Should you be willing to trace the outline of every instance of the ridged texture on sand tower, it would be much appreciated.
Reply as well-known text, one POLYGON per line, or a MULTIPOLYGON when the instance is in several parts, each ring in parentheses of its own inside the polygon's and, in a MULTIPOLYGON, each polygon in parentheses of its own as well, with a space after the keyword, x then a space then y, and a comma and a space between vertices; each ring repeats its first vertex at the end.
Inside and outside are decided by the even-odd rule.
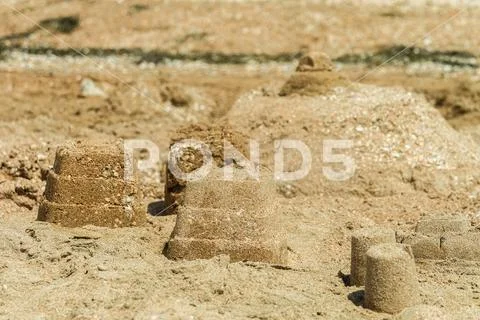
MULTIPOLYGON (((171 139, 170 156, 176 159, 178 167, 182 172, 189 173, 194 171, 203 165, 203 155, 197 150, 186 148, 181 148, 177 150, 172 147, 175 144, 187 140, 193 140, 197 142, 202 143, 209 147, 215 167, 223 167, 229 160, 225 158, 225 143, 228 142, 235 148, 244 155, 248 155, 248 137, 240 132, 233 130, 228 124, 209 125, 203 124, 187 125, 179 129, 171 139)), ((175 177, 169 169, 167 163, 166 170, 165 199, 166 206, 171 208, 169 213, 175 213, 175 205, 181 205, 183 202, 183 193, 186 182, 179 178, 175 177)))
POLYGON ((352 285, 358 286, 362 286, 365 284, 366 268, 366 253, 370 247, 384 243, 395 243, 396 241, 395 232, 390 229, 386 229, 378 227, 370 227, 372 228, 367 228, 356 231, 352 236, 351 243, 351 272, 350 281, 352 285))
POLYGON ((365 307, 375 311, 394 314, 419 303, 419 289, 414 258, 410 246, 394 243, 384 243, 370 248, 367 252, 367 270, 365 284, 365 307))
MULTIPOLYGON (((229 181, 223 180, 222 169, 217 169, 206 179, 196 182, 187 183, 184 193, 184 204, 178 208, 176 225, 166 249, 166 256, 172 259, 207 259, 220 254, 228 254, 232 261, 241 261, 245 260, 280 264, 286 262, 286 248, 279 230, 275 225, 274 206, 274 186, 270 181, 247 179, 229 181)), ((237 179, 239 170, 235 169, 237 179)))
POLYGON ((61 147, 57 150, 54 168, 48 175, 44 198, 39 208, 38 220, 54 223, 67 227, 77 227, 87 225, 92 225, 108 227, 118 227, 135 226, 143 224, 145 220, 145 214, 139 205, 139 193, 135 180, 125 180, 125 161, 122 144, 118 142, 110 144, 71 143, 61 147))

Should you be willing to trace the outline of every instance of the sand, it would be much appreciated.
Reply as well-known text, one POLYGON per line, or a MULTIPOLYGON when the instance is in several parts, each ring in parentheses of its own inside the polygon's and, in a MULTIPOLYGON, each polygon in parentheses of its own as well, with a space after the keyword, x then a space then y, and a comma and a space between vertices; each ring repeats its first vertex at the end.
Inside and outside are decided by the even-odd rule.
MULTIPOLYGON (((255 3, 243 1, 190 2, 66 1, 11 1, 25 14, 54 31, 56 36, 37 30, 23 38, 21 34, 32 29, 32 22, 0 4, 0 36, 11 40, 0 40, 0 319, 410 319, 435 316, 461 320, 479 318, 480 274, 477 250, 470 250, 478 240, 478 143, 480 118, 476 109, 478 73, 475 65, 479 50, 478 38, 471 35, 478 27, 479 8, 472 7, 425 38, 424 34, 455 14, 459 8, 437 2, 427 5, 416 3, 386 4, 307 1, 276 1, 255 3), (299 183, 278 183, 272 200, 275 229, 282 232, 286 246, 285 261, 246 261, 223 255, 186 261, 169 259, 164 255, 178 216, 159 214, 165 208, 166 162, 169 148, 179 129, 203 138, 217 136, 205 128, 217 125, 261 141, 262 157, 272 156, 274 139, 292 136, 313 143, 314 159, 322 159, 323 147, 317 140, 344 138, 355 140, 351 155, 358 165, 354 178, 346 182, 333 182, 324 178, 323 163, 314 162, 311 175, 299 183), (160 159, 155 167, 138 177, 146 223, 142 226, 115 228, 95 226, 67 227, 37 220, 49 173, 54 166, 57 147, 70 140, 123 139, 149 139, 159 147, 160 159), (392 315, 363 308, 363 288, 348 286, 352 233, 372 226, 396 230, 398 240, 421 236, 430 257, 415 260, 421 304, 392 315), (300 52, 325 52, 332 60, 332 70, 350 81, 307 96, 296 94, 279 97, 280 89, 296 72, 300 52), (469 231, 438 234, 416 232, 417 223, 442 214, 470 223, 469 231), (381 50, 412 43, 417 38, 416 47, 426 50, 421 58, 412 51, 406 56, 376 70, 374 65, 385 58, 381 50), (52 18, 79 15, 79 25, 69 32, 52 18), (106 52, 88 50, 85 57, 73 56, 62 39, 75 48, 106 48, 106 52), (91 83, 105 94, 87 95, 81 84, 91 83), (191 131, 194 124, 204 129, 191 131)), ((249 229, 241 229, 238 237, 248 235, 249 229)), ((187 211, 185 217, 197 218, 193 211, 187 211)), ((292 154, 292 168, 300 160, 292 154)), ((227 221, 224 209, 218 221, 227 221)), ((306 62, 301 69, 311 69, 312 63, 306 62)), ((118 170, 105 171, 109 178, 118 170)))

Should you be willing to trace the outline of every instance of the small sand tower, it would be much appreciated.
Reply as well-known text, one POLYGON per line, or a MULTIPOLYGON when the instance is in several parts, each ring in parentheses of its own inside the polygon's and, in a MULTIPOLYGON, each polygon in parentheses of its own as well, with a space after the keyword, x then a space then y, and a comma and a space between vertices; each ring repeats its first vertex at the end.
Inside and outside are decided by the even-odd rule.
POLYGON ((395 231, 378 227, 373 227, 369 228, 361 229, 352 234, 351 245, 351 272, 350 281, 352 285, 358 286, 362 286, 365 284, 366 268, 366 253, 372 246, 384 243, 395 243, 396 241, 395 231))
MULTIPOLYGON (((247 136, 238 131, 234 131, 229 125, 225 124, 210 125, 204 124, 197 124, 185 126, 177 130, 171 139, 170 151, 177 159, 178 167, 186 173, 194 171, 203 165, 203 155, 196 150, 188 149, 187 148, 175 149, 174 145, 187 140, 201 143, 208 147, 213 159, 213 163, 214 167, 222 167, 230 161, 225 158, 225 143, 227 142, 244 155, 248 155, 248 140, 247 136), (174 155, 180 151, 182 155, 174 155)), ((167 163, 166 170, 165 199, 166 207, 171 208, 168 213, 176 213, 175 206, 183 204, 183 193, 187 182, 179 178, 175 177, 169 169, 167 163)))
MULTIPOLYGON (((435 197, 441 197, 458 192, 462 194, 476 192, 478 185, 477 177, 480 161, 478 146, 472 139, 454 130, 434 107, 427 102, 424 97, 398 88, 387 88, 350 82, 341 76, 341 72, 336 72, 326 56, 322 54, 310 54, 300 60, 297 70, 283 86, 269 91, 260 90, 250 91, 239 97, 226 116, 235 129, 249 128, 249 133, 260 145, 273 146, 276 140, 283 137, 301 141, 309 148, 313 157, 309 174, 302 179, 290 182, 292 186, 307 195, 369 194, 379 197, 398 195, 413 201, 424 201, 422 197, 413 197, 421 190, 435 197), (329 150, 342 148, 331 153, 344 155, 344 166, 327 164, 322 155, 329 155, 329 150), (278 89, 279 96, 274 94, 278 89)), ((261 164, 275 170, 275 148, 261 152, 261 164)), ((300 167, 302 160, 295 156, 286 156, 284 166, 289 171, 294 171, 300 167)), ((398 208, 392 208, 394 214, 398 208)))
POLYGON ((280 228, 276 227, 274 205, 275 187, 271 180, 263 179, 259 181, 252 179, 241 169, 234 169, 234 180, 224 180, 223 169, 217 168, 206 178, 199 181, 187 183, 184 190, 183 205, 178 207, 176 225, 166 249, 166 257, 173 259, 207 259, 220 254, 228 254, 232 261, 241 261, 245 260, 272 263, 285 263, 286 247, 283 243, 280 228))
POLYGON ((61 147, 57 151, 53 170, 49 173, 43 200, 39 208, 38 220, 54 223, 67 227, 77 227, 91 224, 92 225, 107 227, 120 227, 135 226, 143 224, 146 218, 145 211, 140 209, 137 185, 135 180, 127 181, 124 174, 125 168, 125 161, 123 146, 120 142, 111 144, 97 144, 71 143, 61 147))
POLYGON ((391 313, 391 314, 400 312, 405 308, 413 306, 419 303, 419 289, 414 258, 410 246, 396 243, 385 243, 371 247, 367 252, 367 270, 365 282, 365 307, 380 312, 391 313))

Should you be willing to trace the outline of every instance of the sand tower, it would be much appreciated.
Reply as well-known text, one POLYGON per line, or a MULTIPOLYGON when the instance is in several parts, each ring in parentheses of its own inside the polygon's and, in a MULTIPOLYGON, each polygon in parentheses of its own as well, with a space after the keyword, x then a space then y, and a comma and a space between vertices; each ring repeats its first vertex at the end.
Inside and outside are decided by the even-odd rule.
POLYGON ((208 177, 199 181, 187 183, 184 192, 182 205, 177 208, 177 218, 175 227, 166 249, 166 256, 173 259, 207 259, 220 254, 228 254, 232 261, 241 261, 245 260, 272 263, 286 263, 286 247, 283 242, 280 228, 276 226, 275 215, 275 187, 271 180, 265 179, 256 180, 251 178, 241 169, 234 169, 234 180, 224 180, 224 170, 216 167, 208 177))
MULTIPOLYGON (((282 241, 281 230, 276 226, 275 215, 275 185, 273 181, 273 175, 261 170, 259 176, 252 176, 244 160, 249 158, 247 136, 224 125, 194 125, 180 129, 172 140, 167 171, 166 201, 168 205, 176 204, 174 211, 177 215, 176 225, 165 251, 168 258, 175 259, 189 259, 210 258, 219 254, 228 254, 232 261, 246 260, 279 263, 285 262, 285 246, 282 241), (207 148, 211 156, 210 169, 206 175, 199 179, 190 180, 179 177, 172 171, 172 161, 184 173, 196 173, 205 163, 205 154, 194 148, 179 144, 183 141, 193 141, 198 148, 207 148)), ((259 165, 252 162, 254 166, 259 165)))
POLYGON ((395 243, 396 241, 395 231, 389 229, 377 227, 367 228, 358 230, 352 235, 351 244, 351 267, 350 284, 357 286, 362 286, 365 284, 366 270, 366 253, 372 246, 384 243, 395 243))
POLYGON ((405 308, 413 306, 419 303, 419 289, 414 258, 410 246, 394 243, 385 243, 371 247, 367 252, 367 270, 365 282, 365 307, 376 311, 388 313, 397 313, 401 311, 405 308))
POLYGON ((433 217, 428 218, 424 218, 418 221, 417 226, 416 224, 415 232, 422 234, 429 235, 437 235, 447 233, 464 233, 468 232, 471 226, 470 220, 464 216, 448 216, 444 215, 442 216, 438 215, 433 217))
MULTIPOLYGON (((296 71, 284 85, 277 88, 278 95, 255 90, 241 96, 227 114, 227 118, 234 128, 251 128, 249 135, 258 141, 262 150, 261 163, 274 170, 274 143, 279 139, 297 140, 308 146, 312 156, 311 169, 307 177, 290 183, 308 195, 332 195, 351 194, 362 196, 384 197, 424 193, 434 196, 445 197, 456 192, 473 192, 478 185, 480 174, 476 169, 480 164, 480 149, 472 139, 454 130, 434 107, 427 102, 424 97, 398 88, 387 88, 348 82, 337 71, 325 55, 311 54, 301 59, 296 71)), ((285 156, 284 167, 287 171, 294 171, 302 165, 302 158, 298 156, 299 152, 285 156)))
POLYGON ((78 142, 67 144, 57 149, 53 171, 49 172, 43 200, 39 208, 38 220, 54 223, 67 227, 77 227, 87 225, 92 225, 108 227, 118 227, 137 226, 143 224, 146 218, 146 211, 141 209, 139 202, 139 193, 135 179, 125 179, 125 160, 122 143, 102 144, 95 144, 78 142))
MULTIPOLYGON (((181 147, 177 149, 173 146, 184 141, 191 141, 203 143, 208 148, 212 155, 214 167, 220 168, 230 161, 229 159, 225 159, 225 143, 228 143, 244 155, 248 157, 248 137, 239 131, 235 131, 227 124, 212 125, 200 124, 196 124, 183 127, 176 131, 171 140, 170 148, 170 152, 173 157, 177 158, 178 168, 187 173, 194 171, 203 165, 203 155, 196 149, 190 149, 181 147)), ((179 205, 183 203, 183 193, 187 182, 179 177, 175 177, 169 169, 167 163, 166 170, 165 199, 166 207, 170 207, 169 213, 175 213, 175 205, 179 205)))

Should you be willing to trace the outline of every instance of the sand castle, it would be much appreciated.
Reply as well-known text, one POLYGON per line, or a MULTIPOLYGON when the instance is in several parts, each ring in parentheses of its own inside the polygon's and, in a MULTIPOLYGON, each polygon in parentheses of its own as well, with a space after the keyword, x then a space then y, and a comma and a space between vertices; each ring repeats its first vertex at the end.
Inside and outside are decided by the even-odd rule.
POLYGON ((350 285, 361 286, 365 285, 366 269, 366 252, 373 246, 385 243, 396 243, 395 233, 393 230, 376 227, 357 230, 352 236, 351 243, 351 266, 350 285))
MULTIPOLYGON (((247 137, 225 125, 195 125, 180 129, 172 140, 172 144, 187 139, 193 139, 204 144, 209 148, 213 158, 211 172, 204 178, 197 181, 185 181, 174 176, 167 166, 166 198, 167 205, 176 204, 175 212, 177 216, 176 224, 165 252, 167 257, 174 259, 207 259, 219 254, 228 254, 232 261, 248 260, 275 263, 284 263, 286 250, 278 230, 275 226, 274 204, 275 186, 271 175, 256 179, 251 177, 248 172, 236 158, 225 155, 225 142, 229 143, 246 157, 247 153, 247 137), (225 169, 229 169, 232 174, 231 178, 225 178, 225 169)), ((177 149, 171 147, 170 160, 175 157, 178 166, 185 172, 192 172, 203 165, 203 154, 189 148, 177 149)))
POLYGON ((176 224, 166 249, 166 256, 172 259, 208 259, 216 255, 225 254, 230 256, 231 261, 241 261, 246 260, 281 264, 286 262, 286 248, 278 228, 275 225, 275 216, 274 199, 275 187, 271 181, 262 179, 258 181, 250 178, 242 169, 234 169, 235 178, 231 181, 224 180, 222 169, 215 169, 208 178, 199 181, 187 183, 184 191, 183 204, 178 207, 176 224))
MULTIPOLYGON (((406 235, 396 234, 393 230, 376 227, 361 229, 354 232, 351 239, 351 266, 350 285, 365 286, 365 293, 364 306, 375 311, 390 313, 397 313, 404 310, 398 319, 403 319, 419 311, 415 307, 419 301, 418 290, 419 286, 415 269, 415 259, 430 259, 437 260, 454 259, 480 261, 480 250, 477 245, 480 241, 480 232, 471 229, 471 224, 468 218, 461 216, 435 216, 418 221, 414 232, 406 235)), ((429 314, 430 310, 427 305, 426 311, 421 308, 421 313, 429 314)))
MULTIPOLYGON (((235 129, 250 128, 249 135, 255 138, 261 146, 272 146, 276 140, 286 137, 303 142, 310 150, 313 157, 309 175, 299 181, 293 181, 292 185, 307 195, 321 194, 336 195, 343 193, 379 197, 424 193, 434 196, 442 196, 455 193, 474 192, 480 175, 476 169, 480 163, 478 145, 471 139, 454 130, 434 107, 422 96, 397 88, 378 87, 340 80, 340 76, 326 56, 321 54, 311 54, 301 59, 296 71, 286 83, 277 89, 278 95, 257 90, 246 93, 239 98, 226 116, 235 129), (339 155, 345 160, 351 160, 355 165, 353 170, 346 170, 344 164, 329 160, 331 154, 339 155), (327 167, 344 177, 342 183, 338 183, 336 176, 324 174, 327 167), (347 141, 348 145, 336 142, 347 141)), ((302 165, 298 157, 285 157, 285 169, 293 172, 302 165)), ((274 150, 262 154, 261 163, 274 170, 274 150)))
POLYGON ((395 314, 408 307, 416 305, 419 301, 418 288, 419 286, 416 273, 415 261, 410 245, 396 243, 396 235, 394 230, 377 227, 372 227, 358 230, 352 235, 351 244, 351 264, 350 285, 365 286, 364 306, 375 311, 395 314))
POLYGON ((118 227, 137 226, 143 224, 146 218, 145 213, 139 205, 139 193, 135 179, 125 180, 125 160, 122 143, 104 144, 71 143, 58 148, 53 169, 49 173, 43 200, 39 207, 38 220, 54 223, 67 227, 77 227, 90 224, 98 226, 111 227, 118 227))
POLYGON ((412 306, 419 303, 419 286, 417 278, 414 258, 410 246, 394 243, 384 243, 370 248, 366 254, 366 270, 367 268, 365 283, 365 307, 376 311, 388 313, 397 313, 408 307, 412 306))
POLYGON ((323 53, 315 52, 306 55, 301 58, 296 69, 296 73, 291 76, 281 89, 279 95, 282 96, 288 96, 294 94, 312 96, 328 93, 333 87, 348 85, 348 81, 344 76, 334 71, 334 66, 329 57, 323 53))
POLYGON ((475 261, 480 261, 480 249, 478 245, 480 242, 480 233, 476 230, 470 230, 470 221, 465 217, 436 216, 432 218, 420 220, 417 225, 414 233, 405 235, 399 240, 403 243, 411 245, 415 258, 420 259, 424 259, 441 260, 454 258, 459 259, 475 261))

